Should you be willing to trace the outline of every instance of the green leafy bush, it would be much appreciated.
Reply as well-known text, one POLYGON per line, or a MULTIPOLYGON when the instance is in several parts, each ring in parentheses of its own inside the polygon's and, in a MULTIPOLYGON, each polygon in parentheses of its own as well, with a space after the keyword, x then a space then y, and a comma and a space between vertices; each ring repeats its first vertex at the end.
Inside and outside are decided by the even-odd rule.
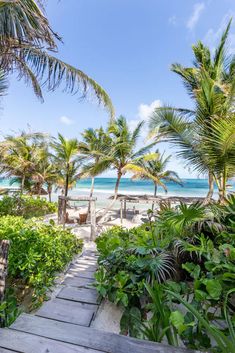
POLYGON ((52 213, 56 212, 57 208, 56 203, 48 202, 47 200, 40 198, 36 198, 24 195, 16 195, 14 196, 4 196, 0 201, 0 216, 12 215, 13 216, 21 216, 27 219, 34 217, 40 217, 52 213))
POLYGON ((235 340, 234 299, 235 281, 235 197, 230 197, 224 206, 214 204, 206 206, 198 203, 189 205, 181 204, 174 208, 166 205, 159 210, 157 214, 150 213, 149 223, 135 229, 127 230, 120 228, 113 228, 101 235, 97 240, 97 247, 100 254, 99 259, 99 269, 96 276, 96 286, 101 295, 106 297, 114 303, 124 306, 125 310, 121 320, 121 332, 133 336, 161 342, 166 339, 169 344, 177 346, 183 343, 186 347, 204 351, 234 353, 233 344, 235 340))
POLYGON ((173 256, 163 249, 158 248, 154 235, 149 227, 142 226, 131 230, 127 230, 119 227, 115 227, 102 234, 96 241, 99 254, 99 268, 96 274, 96 287, 101 296, 110 298, 109 300, 125 308, 125 311, 122 320, 122 332, 133 330, 128 323, 129 311, 139 312, 140 316, 145 313, 140 313, 142 308, 141 302, 145 295, 145 282, 152 284, 156 281, 160 283, 165 281, 169 278, 174 278, 175 272, 175 262, 173 256))
POLYGON ((41 302, 45 297, 46 289, 52 284, 57 272, 61 271, 69 262, 73 256, 81 251, 82 247, 82 241, 72 234, 70 230, 63 230, 60 226, 49 225, 33 220, 26 220, 22 217, 6 216, 0 218, 0 239, 10 239, 10 244, 8 274, 8 283, 11 288, 16 288, 20 285, 21 288, 30 288, 32 297, 34 304, 41 302))

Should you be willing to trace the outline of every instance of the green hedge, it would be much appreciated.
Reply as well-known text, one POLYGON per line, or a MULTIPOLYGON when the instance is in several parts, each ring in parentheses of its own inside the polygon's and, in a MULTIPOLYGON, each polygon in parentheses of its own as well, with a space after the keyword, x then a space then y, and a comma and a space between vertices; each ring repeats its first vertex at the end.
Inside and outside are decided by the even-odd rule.
POLYGON ((14 196, 4 196, 0 201, 0 216, 10 215, 15 216, 22 216, 27 219, 34 217, 40 217, 57 211, 57 207, 56 203, 48 202, 47 200, 39 198, 34 198, 30 196, 22 195, 16 195, 14 196))
POLYGON ((0 240, 5 239, 10 239, 10 245, 8 275, 8 281, 11 283, 18 282, 33 289, 33 298, 42 300, 46 290, 53 282, 57 272, 62 270, 70 261, 74 255, 80 252, 82 248, 82 240, 78 239, 70 230, 63 230, 60 226, 49 225, 33 220, 26 220, 21 217, 7 216, 0 218, 0 240))

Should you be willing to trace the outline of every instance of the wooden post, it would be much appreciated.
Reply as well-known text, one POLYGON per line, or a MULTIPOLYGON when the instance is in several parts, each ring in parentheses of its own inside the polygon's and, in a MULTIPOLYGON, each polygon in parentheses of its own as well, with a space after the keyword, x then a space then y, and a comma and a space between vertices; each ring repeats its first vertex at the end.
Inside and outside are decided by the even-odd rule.
MULTIPOLYGON (((8 255, 10 243, 8 240, 1 240, 0 243, 0 304, 4 301, 5 293, 6 281, 7 271, 8 259, 8 255)), ((0 317, 0 327, 2 323, 2 322, 4 319, 0 317)))
POLYGON ((96 217, 95 206, 95 202, 94 200, 90 200, 90 210, 91 226, 91 233, 90 240, 93 241, 95 240, 96 234, 96 217))
POLYGON ((124 201, 124 215, 125 219, 127 217, 127 213, 126 202, 126 198, 124 201))
POLYGON ((121 200, 120 216, 120 220, 122 226, 123 223, 123 200, 121 200))

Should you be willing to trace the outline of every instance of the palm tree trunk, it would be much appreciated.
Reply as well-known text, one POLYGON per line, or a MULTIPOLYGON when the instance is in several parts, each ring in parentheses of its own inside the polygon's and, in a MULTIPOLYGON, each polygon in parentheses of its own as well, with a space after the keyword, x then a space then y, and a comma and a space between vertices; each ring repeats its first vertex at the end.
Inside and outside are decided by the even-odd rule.
POLYGON ((51 201, 52 197, 51 199, 52 191, 52 186, 49 182, 47 185, 48 199, 50 203, 51 201))
POLYGON ((69 164, 67 164, 66 172, 65 187, 65 195, 63 196, 67 197, 68 195, 69 178, 69 164))
POLYGON ((23 194, 25 182, 25 175, 22 176, 21 185, 21 194, 23 194))
POLYGON ((208 182, 209 190, 205 199, 204 203, 206 204, 210 202, 212 198, 214 191, 214 180, 213 175, 210 171, 208 174, 208 182))
POLYGON ((119 186, 120 185, 120 181, 122 176, 122 172, 120 171, 118 171, 117 176, 116 185, 115 183, 114 197, 112 201, 109 206, 105 209, 103 214, 102 217, 99 222, 103 222, 104 220, 104 218, 109 211, 111 210, 117 199, 119 186))
POLYGON ((154 197, 156 197, 157 193, 157 184, 155 182, 154 187, 154 197))
POLYGON ((227 189, 226 191, 227 177, 227 172, 226 167, 224 167, 224 171, 221 177, 220 184, 219 197, 219 201, 221 204, 225 203, 226 197, 226 193, 227 189))
MULTIPOLYGON (((154 197, 156 197, 157 193, 157 185, 154 181, 154 197)), ((155 204, 153 201, 152 208, 152 212, 154 209, 154 204, 155 204)))
POLYGON ((94 188, 95 179, 96 178, 92 177, 91 186, 90 193, 90 197, 92 197, 93 196, 94 188))
MULTIPOLYGON (((89 197, 91 198, 93 196, 94 188, 95 179, 96 178, 92 177, 91 184, 90 194, 89 197)), ((89 201, 88 212, 88 216, 90 213, 90 203, 89 201)))
POLYGON ((218 185, 219 199, 219 203, 222 204, 224 203, 225 199, 226 186, 226 182, 224 177, 225 176, 221 174, 219 178, 218 185), (225 185, 224 183, 225 181, 225 185))

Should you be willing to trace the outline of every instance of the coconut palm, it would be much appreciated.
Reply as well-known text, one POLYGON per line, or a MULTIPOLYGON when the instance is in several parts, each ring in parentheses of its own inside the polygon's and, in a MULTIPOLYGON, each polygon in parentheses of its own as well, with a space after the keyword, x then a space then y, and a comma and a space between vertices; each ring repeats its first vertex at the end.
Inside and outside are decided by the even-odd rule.
POLYGON ((44 185, 48 194, 49 201, 51 202, 51 197, 53 185, 57 185, 58 175, 59 177, 59 172, 56 164, 54 160, 54 156, 49 152, 47 140, 41 142, 41 146, 38 146, 38 155, 37 162, 35 166, 35 170, 31 176, 31 188, 36 194, 41 195, 42 190, 44 185))
POLYGON ((81 96, 86 96, 89 92, 93 92, 94 96, 98 98, 110 112, 113 116, 113 107, 110 98, 100 85, 80 70, 58 59, 53 54, 57 49, 57 41, 62 39, 52 30, 44 12, 41 1, 33 0, 27 0, 8 1, 0 0, 0 68, 7 74, 16 71, 19 73, 18 77, 23 78, 31 84, 37 97, 43 98, 41 89, 42 85, 47 87, 49 91, 53 91, 64 83, 64 90, 70 93, 74 93, 81 92, 81 96))
POLYGON ((23 132, 18 136, 7 136, 5 140, 1 143, 0 147, 1 153, 1 172, 7 176, 12 178, 12 182, 16 181, 20 181, 21 187, 21 193, 23 193, 25 188, 25 183, 28 178, 32 177, 36 171, 36 167, 40 159, 41 150, 40 147, 41 142, 39 142, 43 135, 38 133, 32 134, 33 133, 27 134, 23 132))
POLYGON ((177 173, 171 170, 166 170, 166 167, 171 157, 172 156, 165 157, 163 152, 162 156, 157 149, 156 153, 152 155, 147 155, 142 157, 137 161, 136 165, 130 166, 125 168, 133 173, 133 179, 153 180, 154 186, 154 192, 153 196, 156 197, 157 191, 158 186, 162 187, 167 193, 167 189, 166 182, 173 182, 182 185, 182 182, 177 173))
MULTIPOLYGON (((225 47, 230 25, 229 23, 223 35, 213 58, 208 48, 199 41, 198 45, 193 47, 195 58, 195 67, 191 68, 185 68, 177 64, 173 65, 173 71, 181 76, 190 96, 193 100, 195 108, 192 110, 182 109, 166 106, 155 110, 151 120, 150 125, 152 130, 159 128, 158 135, 162 138, 178 146, 178 155, 188 161, 199 173, 208 173, 210 187, 208 195, 209 200, 213 193, 213 182, 215 181, 218 186, 221 200, 224 199, 226 192, 226 182, 232 171, 232 161, 225 160, 224 156, 230 152, 221 150, 222 155, 215 154, 215 145, 218 141, 215 137, 215 124, 220 124, 225 119, 233 120, 234 88, 235 84, 234 69, 234 62, 225 57, 225 47), (220 163, 223 159, 223 165, 220 163), (228 163, 226 167, 224 163, 228 163)), ((233 144, 233 137, 223 135, 223 147, 229 149, 233 144)))
POLYGON ((98 129, 89 128, 82 133, 83 141, 79 142, 79 151, 85 158, 86 162, 81 172, 81 176, 86 177, 91 177, 91 182, 90 197, 94 196, 93 195, 94 189, 94 184, 95 178, 98 174, 94 175, 93 170, 93 165, 99 163, 101 157, 107 153, 109 149, 111 143, 111 139, 109 135, 105 132, 102 127, 98 129))
POLYGON ((155 143, 155 142, 148 145, 140 149, 136 150, 141 131, 145 122, 139 122, 136 128, 132 131, 128 125, 127 121, 122 115, 112 123, 110 125, 108 129, 111 139, 110 147, 108 145, 108 151, 102 155, 98 163, 94 163, 92 169, 92 174, 99 174, 109 169, 115 170, 117 177, 114 191, 114 195, 113 200, 110 204, 105 211, 105 214, 112 208, 117 198, 118 194, 119 187, 122 176, 126 173, 126 166, 134 165, 138 162, 138 158, 142 156, 148 152, 155 143))
POLYGON ((79 162, 80 160, 78 154, 78 139, 67 139, 59 133, 58 135, 58 139, 52 143, 52 147, 54 151, 55 165, 57 166, 59 174, 58 181, 59 185, 62 189, 65 197, 67 197, 69 188, 73 186, 78 177, 77 178, 78 173, 78 169, 80 166, 79 162))

